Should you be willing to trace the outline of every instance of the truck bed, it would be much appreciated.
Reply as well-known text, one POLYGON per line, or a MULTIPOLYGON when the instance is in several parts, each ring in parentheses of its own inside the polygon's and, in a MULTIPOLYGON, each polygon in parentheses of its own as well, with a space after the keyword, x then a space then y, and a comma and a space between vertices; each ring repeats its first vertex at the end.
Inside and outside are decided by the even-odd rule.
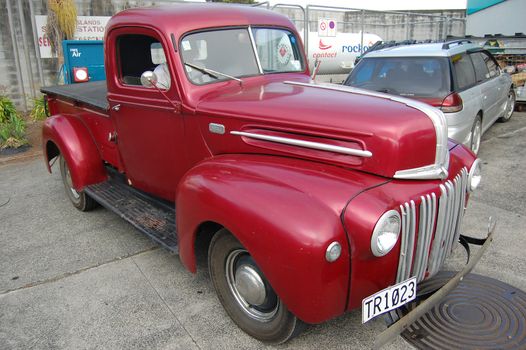
POLYGON ((109 104, 107 100, 107 88, 106 81, 96 81, 94 82, 81 83, 66 85, 60 85, 41 88, 41 92, 48 95, 52 95, 76 102, 79 102, 88 106, 106 111, 109 109, 109 104))

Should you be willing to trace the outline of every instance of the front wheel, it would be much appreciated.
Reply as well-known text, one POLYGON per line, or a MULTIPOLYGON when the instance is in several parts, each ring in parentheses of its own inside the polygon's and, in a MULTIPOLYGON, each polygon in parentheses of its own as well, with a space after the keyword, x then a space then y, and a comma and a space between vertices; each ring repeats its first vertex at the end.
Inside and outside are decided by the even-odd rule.
POLYGON ((516 97, 513 89, 510 89, 510 90, 507 97, 506 105, 503 116, 498 120, 501 122, 508 122, 511 118, 515 108, 516 97))
POLYGON ((297 335, 302 331, 305 325, 290 312, 273 290, 271 286, 249 253, 233 235, 227 229, 222 229, 214 235, 209 248, 208 260, 210 276, 219 299, 225 309, 234 322, 244 331, 253 337, 264 342, 277 344, 285 342, 297 335))
POLYGON ((97 202, 82 191, 77 191, 73 186, 71 175, 68 165, 64 157, 60 154, 59 159, 60 170, 62 179, 67 195, 71 202, 78 210, 83 211, 88 211, 92 209, 97 206, 97 202))

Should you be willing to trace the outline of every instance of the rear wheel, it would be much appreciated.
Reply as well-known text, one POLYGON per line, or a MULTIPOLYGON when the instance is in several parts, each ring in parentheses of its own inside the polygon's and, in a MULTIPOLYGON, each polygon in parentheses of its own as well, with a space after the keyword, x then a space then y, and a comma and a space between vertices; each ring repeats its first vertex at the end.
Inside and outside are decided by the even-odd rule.
POLYGON ((275 293, 267 280, 249 253, 234 236, 230 234, 228 230, 222 229, 214 235, 209 247, 208 259, 210 275, 218 297, 223 306, 231 318, 240 328, 251 336, 264 342, 277 344, 285 342, 297 335, 302 331, 305 325, 291 313, 275 293))
POLYGON ((508 94, 505 110, 503 116, 498 120, 501 122, 506 122, 510 120, 514 111, 515 107, 516 98, 515 93, 513 89, 511 89, 508 94))
POLYGON ((473 124, 471 132, 470 141, 470 147, 472 151, 476 154, 478 154, 480 147, 482 131, 481 115, 477 115, 473 124))
POLYGON ((69 168, 66 161, 62 155, 60 155, 59 158, 60 171, 61 173, 63 183, 68 197, 72 203, 78 210, 83 211, 88 211, 92 209, 97 206, 97 202, 82 191, 77 191, 73 186, 71 175, 69 168))

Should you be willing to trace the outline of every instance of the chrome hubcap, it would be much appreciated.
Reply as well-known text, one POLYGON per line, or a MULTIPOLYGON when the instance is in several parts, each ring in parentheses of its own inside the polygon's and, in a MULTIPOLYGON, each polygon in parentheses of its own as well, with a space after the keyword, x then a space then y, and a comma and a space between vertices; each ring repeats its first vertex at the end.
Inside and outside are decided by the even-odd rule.
POLYGON ((79 199, 80 198, 80 194, 75 190, 73 186, 70 172, 68 167, 65 164, 66 181, 72 194, 75 199, 79 199))
POLYGON ((235 274, 235 286, 241 297, 250 304, 258 306, 262 305, 264 303, 266 296, 266 292, 264 282, 254 268, 248 265, 243 265, 238 268, 235 274))
POLYGON ((508 96, 507 104, 506 109, 506 114, 505 118, 508 119, 510 118, 513 113, 514 109, 515 99, 513 94, 511 92, 508 96))
POLYGON ((479 149, 480 145, 481 133, 481 124, 479 120, 475 125, 475 126, 472 133, 472 138, 471 147, 472 151, 476 154, 478 154, 479 149))
POLYGON ((271 320, 277 312, 279 305, 279 300, 261 273, 246 250, 242 249, 238 249, 230 253, 226 260, 226 276, 229 288, 240 308, 250 317, 256 320, 265 322, 271 320))

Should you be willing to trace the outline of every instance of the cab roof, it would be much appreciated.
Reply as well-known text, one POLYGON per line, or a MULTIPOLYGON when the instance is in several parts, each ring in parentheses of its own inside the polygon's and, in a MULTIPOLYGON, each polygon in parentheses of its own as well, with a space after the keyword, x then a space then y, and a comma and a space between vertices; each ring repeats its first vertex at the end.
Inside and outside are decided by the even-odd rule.
POLYGON ((152 27, 166 33, 172 33, 178 38, 185 33, 194 30, 209 28, 231 26, 265 25, 272 26, 285 27, 295 31, 295 28, 291 21, 285 16, 269 10, 243 5, 210 3, 202 4, 188 4, 180 3, 176 4, 128 9, 121 12, 112 17, 108 24, 107 33, 116 27, 138 25, 148 27, 152 27))

